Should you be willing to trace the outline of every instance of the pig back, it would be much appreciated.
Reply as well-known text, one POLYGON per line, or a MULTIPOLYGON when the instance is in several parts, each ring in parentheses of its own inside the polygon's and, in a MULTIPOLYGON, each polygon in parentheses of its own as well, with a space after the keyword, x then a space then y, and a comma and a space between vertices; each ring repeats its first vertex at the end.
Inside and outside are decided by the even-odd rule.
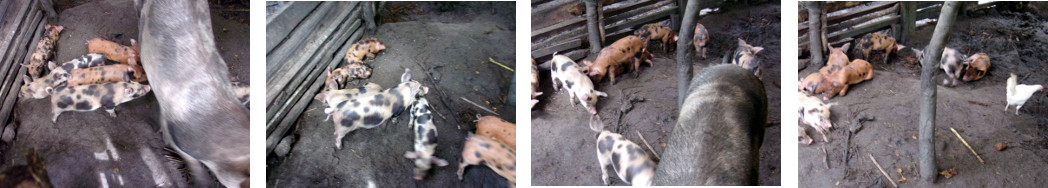
POLYGON ((706 68, 692 79, 687 96, 681 108, 677 122, 671 134, 660 163, 656 169, 654 180, 655 185, 756 185, 758 176, 759 150, 764 132, 764 124, 767 118, 768 102, 762 82, 750 72, 738 66, 726 64, 706 68))
POLYGON ((163 1, 143 0, 137 3, 140 9, 140 51, 143 64, 155 95, 161 108, 162 117, 161 124, 170 142, 187 154, 202 161, 209 166, 223 184, 229 186, 239 182, 229 182, 243 177, 230 179, 227 174, 233 171, 241 176, 247 176, 248 140, 248 109, 240 105, 234 93, 227 68, 216 48, 207 1, 163 1))

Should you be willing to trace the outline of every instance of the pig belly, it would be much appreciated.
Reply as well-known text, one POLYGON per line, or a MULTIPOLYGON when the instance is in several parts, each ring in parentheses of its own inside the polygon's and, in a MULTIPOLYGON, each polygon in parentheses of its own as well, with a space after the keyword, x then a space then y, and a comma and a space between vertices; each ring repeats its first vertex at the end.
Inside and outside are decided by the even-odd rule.
POLYGON ((695 76, 680 112, 678 122, 675 126, 654 177, 654 185, 756 185, 758 176, 759 150, 764 134, 764 124, 767 118, 768 102, 763 85, 758 78, 746 70, 734 65, 723 64, 707 68, 695 76))
POLYGON ((165 134, 165 139, 184 154, 199 160, 215 174, 223 185, 234 188, 247 178, 249 162, 249 117, 247 108, 240 105, 234 93, 227 68, 216 48, 214 40, 207 1, 162 1, 144 0, 136 4, 140 6, 141 56, 142 62, 165 62, 163 63, 144 63, 144 68, 150 79, 151 86, 161 108, 162 118, 160 122, 165 134))

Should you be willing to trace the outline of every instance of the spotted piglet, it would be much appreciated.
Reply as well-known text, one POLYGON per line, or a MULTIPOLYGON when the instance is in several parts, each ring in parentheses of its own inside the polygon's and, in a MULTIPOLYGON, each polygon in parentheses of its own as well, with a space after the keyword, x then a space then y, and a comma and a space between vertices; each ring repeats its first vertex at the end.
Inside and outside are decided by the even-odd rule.
POLYGON ((250 91, 250 86, 246 83, 236 82, 232 82, 233 89, 234 93, 237 97, 237 98, 241 103, 243 105, 248 108, 250 107, 249 103, 250 91))
POLYGON ((738 46, 735 52, 732 59, 732 64, 738 65, 752 72, 759 77, 760 75, 760 61, 756 58, 756 54, 764 49, 763 47, 755 46, 750 45, 740 38, 738 41, 738 46))
POLYGON ((476 135, 481 137, 490 138, 505 144, 514 150, 516 149, 515 144, 516 139, 515 135, 516 131, 516 127, 515 124, 506 121, 502 119, 495 116, 482 116, 478 115, 476 135))
POLYGON ((460 161, 460 166, 457 172, 460 181, 463 176, 465 168, 470 165, 485 165, 501 176, 507 179, 511 187, 515 187, 515 151, 511 149, 506 145, 496 141, 471 134, 467 138, 462 153, 462 161, 460 161))
POLYGON ((59 40, 60 34, 64 27, 60 25, 48 24, 45 27, 45 32, 38 42, 36 48, 31 57, 29 64, 20 64, 28 68, 28 73, 34 78, 38 78, 42 76, 44 66, 47 60, 52 58, 55 50, 55 46, 59 40))
MULTIPOLYGON (((95 84, 102 84, 112 82, 130 82, 136 74, 136 70, 132 66, 121 64, 113 64, 115 65, 110 65, 70 70, 66 81, 68 86, 73 86, 95 84)), ((61 77, 65 75, 58 75, 61 77)))
POLYGON ((54 62, 48 62, 48 66, 51 71, 49 74, 39 78, 33 79, 29 77, 24 77, 24 84, 20 89, 20 97, 28 97, 34 99, 42 99, 50 95, 55 86, 65 82, 67 78, 66 74, 71 70, 90 67, 100 66, 105 64, 105 54, 94 53, 90 54, 86 54, 56 66, 54 62))
POLYGON ((416 95, 428 93, 428 88, 423 86, 417 81, 410 80, 411 76, 409 69, 406 69, 401 78, 401 82, 398 86, 386 89, 378 93, 372 94, 365 94, 350 98, 348 101, 340 102, 339 107, 331 114, 334 119, 336 147, 340 148, 341 144, 341 140, 347 133, 360 128, 370 129, 383 124, 392 117, 397 116, 406 111, 416 102, 416 95))
POLYGON ((609 185, 610 180, 607 171, 607 166, 611 165, 614 171, 622 181, 634 186, 650 186, 655 172, 656 165, 639 145, 635 143, 625 139, 622 135, 605 130, 603 130, 604 124, 598 120, 590 121, 591 130, 600 131, 596 138, 596 148, 598 161, 601 169, 602 179, 605 185, 609 185))
POLYGON ((409 123, 415 131, 415 140, 414 151, 407 151, 404 155, 407 159, 412 159, 416 167, 414 170, 414 180, 422 180, 427 171, 435 164, 442 167, 448 165, 447 161, 434 156, 437 143, 437 131, 436 127, 433 123, 428 101, 424 97, 419 97, 416 103, 411 110, 411 122, 409 123))
POLYGON ((576 97, 585 109, 591 114, 598 114, 595 106, 599 97, 607 97, 607 93, 595 90, 592 81, 581 71, 576 63, 568 57, 563 55, 555 55, 552 59, 553 65, 551 68, 551 74, 553 81, 554 90, 559 90, 562 86, 568 89, 569 97, 569 102, 574 106, 576 97))
POLYGON ((61 87, 56 88, 54 95, 51 99, 52 102, 53 122, 56 122, 61 113, 67 111, 92 111, 103 107, 112 117, 116 117, 115 110, 117 105, 127 102, 145 95, 150 91, 150 86, 141 84, 134 82, 110 82, 112 83, 61 87))
POLYGON ((369 82, 362 86, 357 88, 344 89, 336 90, 332 90, 326 91, 316 95, 314 98, 323 102, 328 106, 324 111, 329 116, 323 121, 327 121, 335 111, 345 106, 348 101, 353 98, 363 95, 368 95, 375 94, 383 90, 382 89, 381 86, 377 84, 369 82))

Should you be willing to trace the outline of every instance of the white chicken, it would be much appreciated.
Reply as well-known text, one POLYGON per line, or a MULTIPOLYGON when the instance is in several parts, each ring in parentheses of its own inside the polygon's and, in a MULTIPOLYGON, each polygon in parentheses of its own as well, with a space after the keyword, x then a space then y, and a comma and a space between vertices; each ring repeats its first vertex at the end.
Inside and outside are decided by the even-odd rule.
POLYGON ((1035 92, 1040 91, 1044 89, 1044 85, 1035 85, 1017 84, 1017 76, 1012 73, 1007 81, 1006 95, 1007 93, 1007 104, 1005 110, 1006 112, 1009 106, 1016 106, 1016 115, 1019 115, 1019 110, 1023 105, 1035 92))

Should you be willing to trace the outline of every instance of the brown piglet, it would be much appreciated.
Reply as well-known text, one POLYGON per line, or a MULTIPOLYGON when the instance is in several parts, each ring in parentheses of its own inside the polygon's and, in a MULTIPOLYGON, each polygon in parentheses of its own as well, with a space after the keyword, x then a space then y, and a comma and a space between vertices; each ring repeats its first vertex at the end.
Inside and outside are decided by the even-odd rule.
POLYGON ((838 94, 842 96, 846 95, 849 85, 859 83, 863 81, 872 79, 874 71, 869 62, 861 59, 855 59, 842 69, 825 78, 830 80, 831 86, 824 97, 824 100, 828 100, 838 94))
POLYGON ((587 66, 583 68, 583 72, 589 76, 594 83, 599 83, 605 75, 611 72, 609 76, 612 84, 614 85, 616 68, 618 68, 621 63, 632 60, 632 63, 639 64, 640 59, 634 57, 643 50, 646 44, 646 41, 636 36, 631 35, 618 40, 611 45, 602 49, 596 59, 592 62, 585 60, 582 62, 587 66))

